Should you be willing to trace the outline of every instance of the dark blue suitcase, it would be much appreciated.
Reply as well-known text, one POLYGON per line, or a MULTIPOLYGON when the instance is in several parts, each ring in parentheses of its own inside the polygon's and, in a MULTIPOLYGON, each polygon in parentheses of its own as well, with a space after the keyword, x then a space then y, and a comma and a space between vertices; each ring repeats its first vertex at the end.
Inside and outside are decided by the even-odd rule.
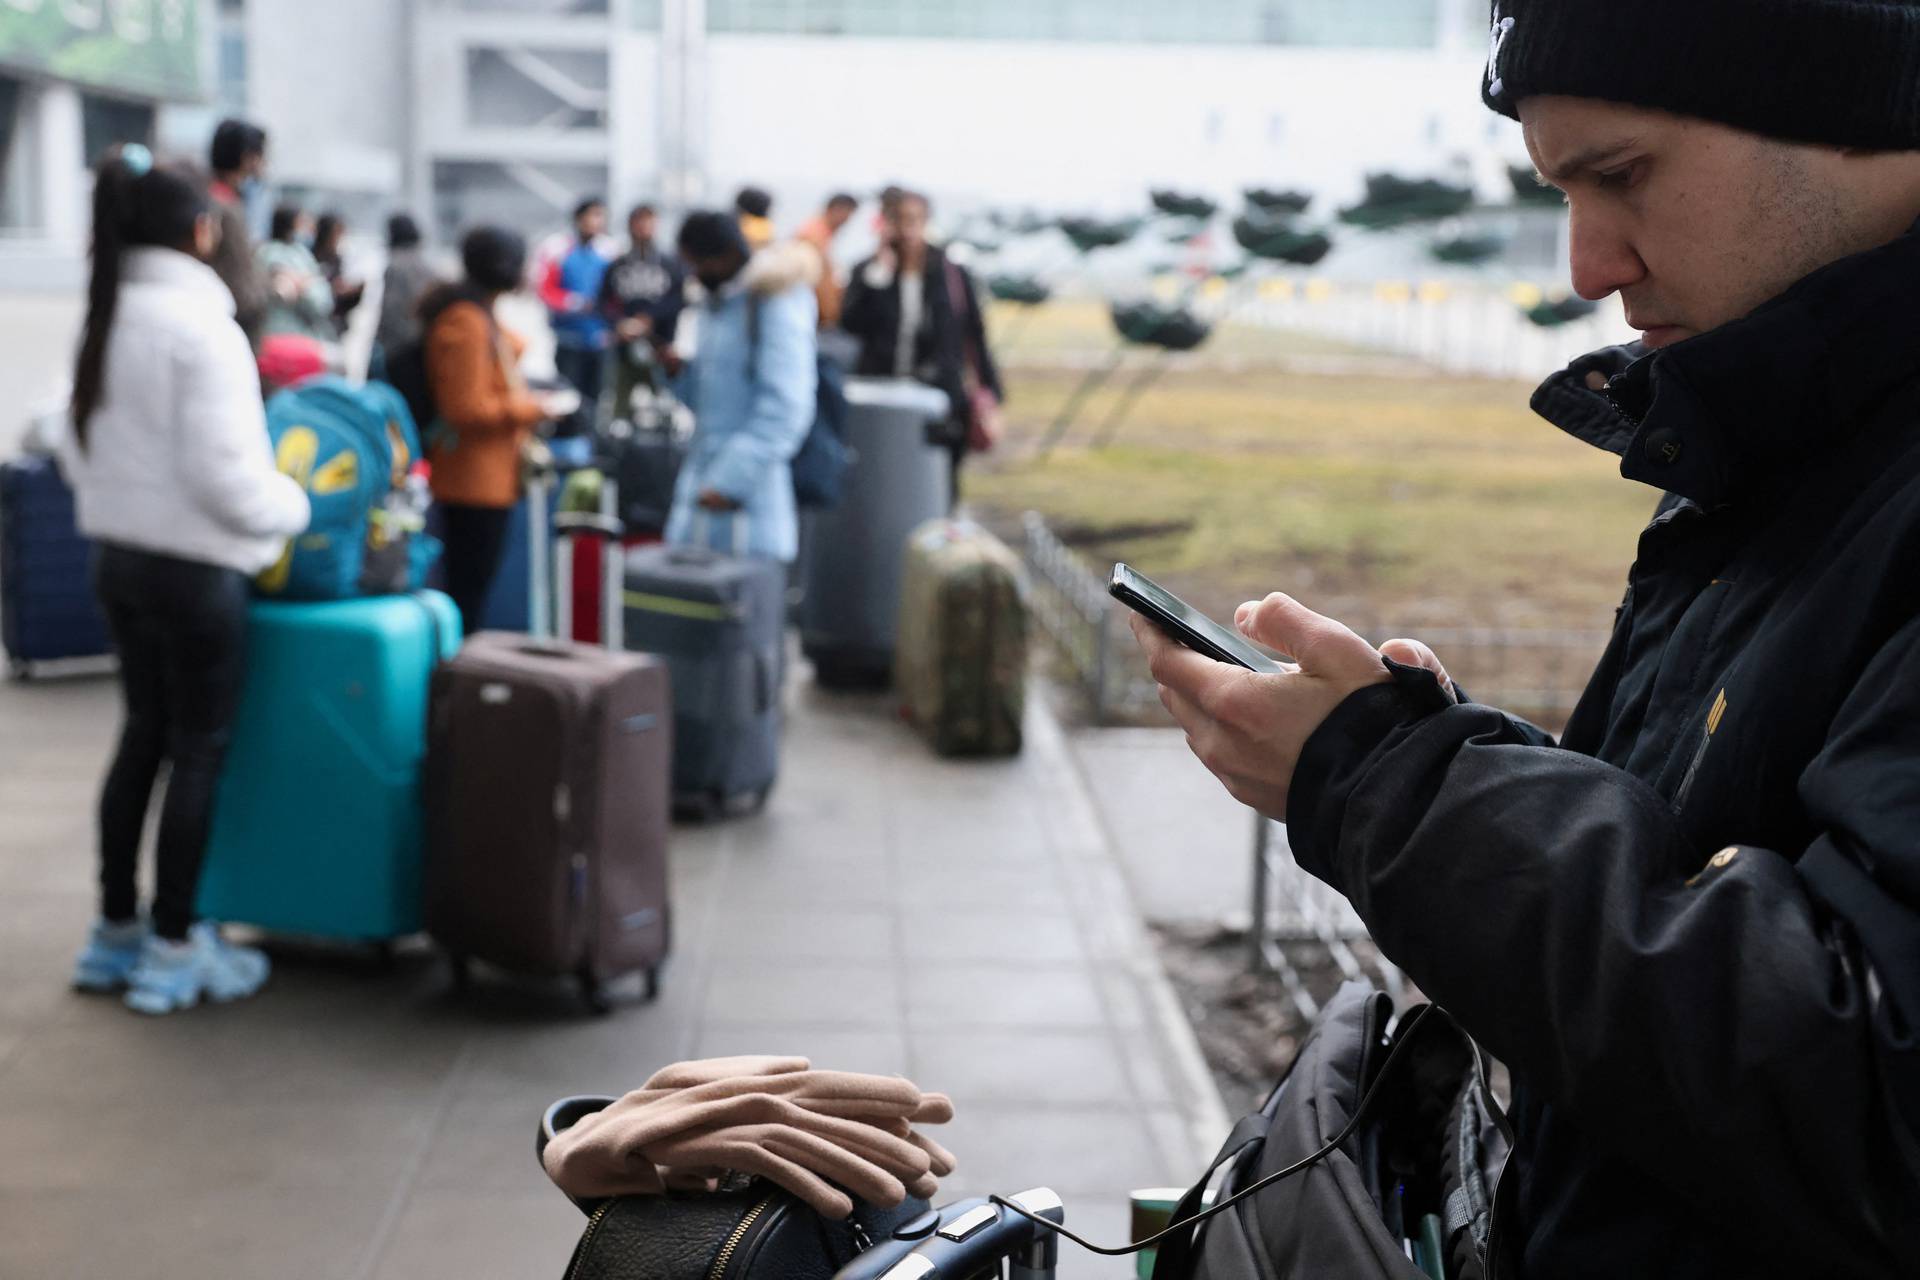
POLYGON ((483 612, 482 629, 527 633, 534 631, 531 540, 530 499, 524 496, 512 510, 504 540, 500 562, 491 585, 483 612))
POLYGON ((626 648, 663 657, 671 675, 673 716, 673 794, 676 813, 707 818, 762 806, 777 777, 784 664, 785 567, 779 563, 686 547, 646 546, 629 550, 625 564, 624 627, 626 648))
MULTIPOLYGON (((591 440, 575 439, 549 441, 555 465, 552 487, 542 495, 524 494, 511 510, 500 559, 482 611, 481 629, 526 633, 542 631, 535 624, 533 605, 536 592, 532 568, 536 551, 531 535, 533 527, 531 513, 537 504, 551 529, 552 497, 559 492, 567 474, 592 465, 591 440)), ((427 580, 436 590, 445 588, 444 557, 427 580)), ((429 510, 429 532, 444 539, 444 529, 437 510, 429 510)), ((543 558, 552 541, 542 540, 539 553, 543 558)))
POLYGON ((26 677, 35 662, 103 656, 112 650, 107 626, 93 591, 90 568, 91 546, 77 531, 73 496, 51 459, 25 458, 0 464, 0 644, 4 645, 12 673, 26 677))

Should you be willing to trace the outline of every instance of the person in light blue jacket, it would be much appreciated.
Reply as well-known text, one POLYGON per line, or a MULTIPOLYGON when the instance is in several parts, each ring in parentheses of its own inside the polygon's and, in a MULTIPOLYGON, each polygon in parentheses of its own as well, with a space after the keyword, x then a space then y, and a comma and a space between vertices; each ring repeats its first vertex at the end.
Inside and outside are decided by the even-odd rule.
POLYGON ((789 463, 806 437, 816 414, 816 349, 818 256, 803 244, 778 244, 751 254, 735 218, 720 212, 695 212, 684 221, 678 240, 680 253, 705 290, 698 312, 697 350, 683 377, 697 424, 688 457, 680 472, 665 539, 672 545, 697 545, 791 563, 797 555, 799 530, 789 463))

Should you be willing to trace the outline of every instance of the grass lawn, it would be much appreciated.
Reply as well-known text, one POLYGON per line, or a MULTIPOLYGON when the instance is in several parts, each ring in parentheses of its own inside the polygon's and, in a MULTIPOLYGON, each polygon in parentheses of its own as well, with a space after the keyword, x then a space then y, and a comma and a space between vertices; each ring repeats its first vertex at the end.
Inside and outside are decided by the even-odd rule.
MULTIPOLYGON (((1164 376, 1139 400, 1112 446, 1086 447, 1117 391, 1098 395, 1063 448, 1040 458, 1036 444, 1081 375, 1078 370, 1009 361, 1009 440, 993 456, 974 460, 965 486, 970 501, 995 527, 1015 532, 1020 512, 1036 509, 1098 568, 1123 558, 1218 616, 1269 590, 1284 590, 1378 638, 1428 629, 1499 627, 1605 631, 1619 600, 1638 536, 1658 495, 1618 475, 1616 459, 1564 435, 1530 413, 1528 384, 1422 375, 1291 371, 1283 362, 1295 345, 1288 334, 1262 334, 1269 362, 1197 360, 1164 376)), ((1595 654, 1576 654, 1569 660, 1583 671, 1595 654)))
POLYGON ((1010 437, 1004 452, 978 463, 966 483, 970 500, 999 517, 1033 508, 1096 559, 1124 559, 1219 608, 1275 588, 1383 621, 1418 621, 1447 626, 1605 627, 1619 598, 1638 532, 1652 509, 1653 491, 1618 477, 1616 460, 1557 432, 1526 410, 1522 384, 1255 372, 1230 375, 1200 371, 1169 374, 1140 400, 1115 444, 1098 451, 1071 443, 1044 459, 1033 452, 1038 438, 1073 386, 1075 375, 1032 371, 1012 375, 1010 437))

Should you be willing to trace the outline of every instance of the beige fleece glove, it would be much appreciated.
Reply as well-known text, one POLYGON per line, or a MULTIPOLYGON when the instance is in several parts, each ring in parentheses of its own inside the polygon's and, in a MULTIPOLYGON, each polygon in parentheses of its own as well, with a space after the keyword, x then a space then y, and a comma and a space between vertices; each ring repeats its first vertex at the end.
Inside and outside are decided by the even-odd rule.
POLYGON ((852 1200, 835 1183, 870 1203, 891 1207, 909 1195, 929 1199, 956 1166, 951 1153, 911 1128, 915 1123, 942 1123, 953 1118, 952 1102, 942 1094, 926 1094, 905 1079, 813 1070, 803 1058, 734 1058, 675 1064, 600 1112, 585 1117, 549 1143, 543 1160, 551 1178, 567 1193, 580 1198, 655 1193, 667 1188, 711 1188, 720 1174, 731 1170, 765 1177, 786 1188, 825 1216, 842 1219, 852 1211, 852 1200))

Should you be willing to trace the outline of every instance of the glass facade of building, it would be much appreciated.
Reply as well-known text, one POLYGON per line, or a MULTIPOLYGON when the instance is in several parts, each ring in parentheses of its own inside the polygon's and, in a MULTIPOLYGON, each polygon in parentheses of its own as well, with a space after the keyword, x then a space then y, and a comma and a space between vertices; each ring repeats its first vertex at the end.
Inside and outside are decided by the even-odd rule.
MULTIPOLYGON (((1142 43, 1166 43, 1423 49, 1434 47, 1439 39, 1439 0, 1188 0, 1174 5, 1162 0, 707 0, 710 33, 1142 43)), ((662 0, 631 0, 633 22, 644 28, 658 28, 662 0)))

